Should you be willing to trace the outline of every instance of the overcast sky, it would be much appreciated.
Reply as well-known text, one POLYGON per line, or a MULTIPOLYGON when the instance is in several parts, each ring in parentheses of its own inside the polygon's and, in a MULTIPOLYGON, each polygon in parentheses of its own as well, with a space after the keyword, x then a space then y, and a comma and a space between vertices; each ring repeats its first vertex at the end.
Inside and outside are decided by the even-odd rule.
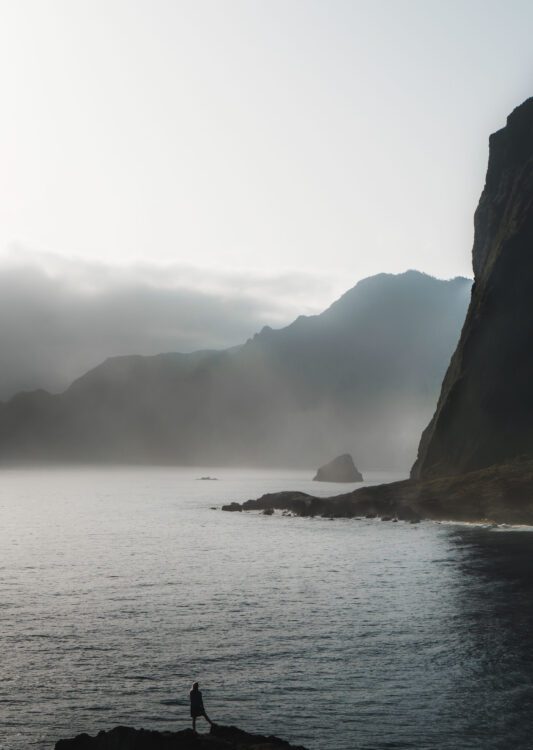
POLYGON ((147 277, 153 295, 171 288, 196 299, 191 327, 190 344, 232 341, 261 322, 286 322, 296 310, 320 310, 360 278, 382 271, 398 272, 412 267, 442 277, 471 274, 472 217, 485 177, 489 133, 503 126, 508 113, 533 92, 532 3, 521 0, 117 0, 0 0, 0 268, 4 281, 32 267, 34 283, 55 283, 70 290, 71 304, 90 289, 111 295, 127 279, 147 277), (230 307, 227 326, 217 313, 218 327, 199 314, 201 298, 212 312, 215 298, 230 307), (253 312, 238 314, 239 304, 252 305, 253 312))

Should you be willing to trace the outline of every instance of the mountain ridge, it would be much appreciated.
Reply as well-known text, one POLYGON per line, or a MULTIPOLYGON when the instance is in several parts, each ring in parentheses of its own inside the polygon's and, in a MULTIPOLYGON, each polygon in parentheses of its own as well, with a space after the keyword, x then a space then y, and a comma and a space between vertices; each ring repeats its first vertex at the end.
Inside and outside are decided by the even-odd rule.
POLYGON ((416 447, 415 431, 431 405, 462 323, 471 282, 460 277, 445 282, 413 270, 402 274, 383 274, 363 280, 317 316, 301 316, 281 330, 265 328, 242 345, 225 350, 110 357, 83 375, 58 395, 40 391, 18 394, 0 406, 0 460, 180 463, 319 465, 325 457, 350 451, 367 465, 399 463, 405 466, 416 447))

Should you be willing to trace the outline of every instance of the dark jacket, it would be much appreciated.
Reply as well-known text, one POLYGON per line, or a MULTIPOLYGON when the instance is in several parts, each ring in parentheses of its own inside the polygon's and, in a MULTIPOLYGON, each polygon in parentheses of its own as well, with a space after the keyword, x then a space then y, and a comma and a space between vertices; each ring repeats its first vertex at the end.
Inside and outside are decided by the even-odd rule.
POLYGON ((204 715, 205 711, 203 704, 202 694, 200 690, 190 690, 190 704, 191 715, 192 717, 204 715))

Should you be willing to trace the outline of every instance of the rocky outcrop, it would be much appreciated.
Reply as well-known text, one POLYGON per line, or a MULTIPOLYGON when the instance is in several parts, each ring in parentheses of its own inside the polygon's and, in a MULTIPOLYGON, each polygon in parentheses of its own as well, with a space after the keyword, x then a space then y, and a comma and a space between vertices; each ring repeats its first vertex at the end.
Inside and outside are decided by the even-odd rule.
POLYGON ((533 125, 533 97, 512 112, 505 127, 490 137, 489 160, 485 186, 475 216, 475 236, 473 248, 473 264, 475 279, 470 305, 460 339, 444 380, 436 411, 420 442, 417 460, 412 470, 412 478, 419 479, 461 474, 511 460, 520 455, 533 457, 533 125))
POLYGON ((109 731, 103 731, 92 737, 87 734, 81 734, 74 738, 59 740, 55 745, 55 750, 307 750, 303 747, 292 745, 276 737, 251 734, 235 727, 213 726, 209 734, 198 734, 189 729, 176 732, 162 732, 126 727, 117 727, 109 731))
POLYGON ((242 511, 242 507, 237 503, 236 502, 232 502, 232 503, 221 506, 223 511, 233 512, 237 512, 242 511))
POLYGON ((294 515, 309 517, 319 516, 331 518, 376 518, 416 522, 422 519, 501 524, 520 524, 533 525, 533 461, 517 461, 461 475, 420 481, 409 480, 362 488, 348 493, 326 498, 313 496, 302 492, 284 492, 268 494, 254 500, 248 500, 240 506, 243 511, 263 511, 267 509, 282 510, 294 515))
POLYGON ((363 481, 363 477, 356 467, 350 454, 343 454, 318 469, 313 481, 334 482, 342 483, 343 482, 351 483, 363 481))

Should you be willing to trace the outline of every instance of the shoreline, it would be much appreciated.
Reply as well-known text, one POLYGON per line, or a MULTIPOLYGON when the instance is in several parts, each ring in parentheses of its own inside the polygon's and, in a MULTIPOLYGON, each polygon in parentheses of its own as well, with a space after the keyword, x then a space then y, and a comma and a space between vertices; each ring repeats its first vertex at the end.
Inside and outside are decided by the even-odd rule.
POLYGON ((267 494, 243 503, 232 503, 222 506, 222 510, 238 512, 256 510, 268 514, 278 510, 302 517, 349 518, 379 518, 384 521, 404 521, 415 523, 423 520, 490 525, 533 526, 533 461, 514 461, 461 475, 425 480, 407 480, 359 488, 348 493, 326 497, 319 497, 302 492, 288 491, 267 494))

